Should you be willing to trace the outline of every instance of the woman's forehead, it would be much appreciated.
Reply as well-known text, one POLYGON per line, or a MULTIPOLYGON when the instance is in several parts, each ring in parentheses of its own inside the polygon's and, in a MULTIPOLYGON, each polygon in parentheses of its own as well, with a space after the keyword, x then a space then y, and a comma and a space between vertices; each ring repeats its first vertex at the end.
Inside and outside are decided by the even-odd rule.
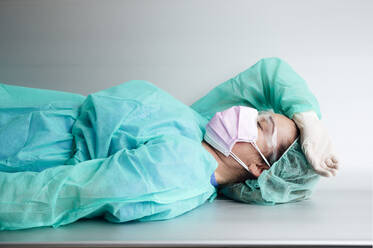
POLYGON ((292 120, 285 116, 280 114, 273 113, 272 115, 276 124, 276 125, 280 130, 281 128, 281 132, 285 134, 294 134, 297 132, 295 123, 292 120))
MULTIPOLYGON (((294 121, 283 115, 274 113, 273 115, 277 128, 277 136, 279 153, 281 153, 281 151, 285 149, 286 150, 296 138, 298 135, 298 130, 294 122, 294 121)), ((280 157, 283 154, 279 154, 280 157)))

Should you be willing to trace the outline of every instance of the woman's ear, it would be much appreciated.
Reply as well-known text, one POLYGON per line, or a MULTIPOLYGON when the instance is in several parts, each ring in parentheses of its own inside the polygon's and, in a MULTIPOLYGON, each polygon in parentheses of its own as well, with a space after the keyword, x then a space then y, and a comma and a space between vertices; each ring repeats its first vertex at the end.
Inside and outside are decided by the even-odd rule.
POLYGON ((264 163, 253 163, 248 166, 250 171, 251 171, 251 172, 255 177, 259 177, 263 171, 264 170, 269 169, 268 165, 267 165, 264 163))

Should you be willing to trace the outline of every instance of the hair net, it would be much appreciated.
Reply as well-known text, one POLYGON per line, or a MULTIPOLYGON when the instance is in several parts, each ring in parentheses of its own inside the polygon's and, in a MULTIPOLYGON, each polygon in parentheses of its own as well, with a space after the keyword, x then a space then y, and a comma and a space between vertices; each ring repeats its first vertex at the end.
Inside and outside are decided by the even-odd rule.
POLYGON ((309 198, 315 185, 319 179, 320 176, 316 173, 308 162, 304 154, 301 149, 299 138, 297 138, 278 160, 268 170, 264 170, 260 176, 256 179, 249 179, 242 183, 231 184, 221 187, 220 192, 228 198, 246 203, 251 203, 263 205, 274 205, 280 203, 294 202, 303 200, 309 198))

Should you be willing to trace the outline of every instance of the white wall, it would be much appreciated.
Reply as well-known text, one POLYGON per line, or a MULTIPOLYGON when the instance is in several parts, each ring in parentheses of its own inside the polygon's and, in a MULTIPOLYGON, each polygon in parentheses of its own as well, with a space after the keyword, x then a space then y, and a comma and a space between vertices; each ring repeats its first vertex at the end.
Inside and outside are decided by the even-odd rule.
POLYGON ((133 79, 144 79, 153 82, 187 104, 191 104, 218 84, 234 76, 264 57, 276 56, 284 59, 307 81, 320 102, 325 123, 329 130, 341 159, 342 168, 337 178, 323 180, 321 187, 327 189, 357 187, 371 188, 373 157, 372 111, 373 33, 373 1, 368 0, 332 1, 321 0, 317 1, 205 1, 201 0, 187 1, 160 0, 156 1, 92 1, 84 0, 70 1, 2 0, 0 4, 0 82, 31 87, 52 89, 87 94, 133 79))

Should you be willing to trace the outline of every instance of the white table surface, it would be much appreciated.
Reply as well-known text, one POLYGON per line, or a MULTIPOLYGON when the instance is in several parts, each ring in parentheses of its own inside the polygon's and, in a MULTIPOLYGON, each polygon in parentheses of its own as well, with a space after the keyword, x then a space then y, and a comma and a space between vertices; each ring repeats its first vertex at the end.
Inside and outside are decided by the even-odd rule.
POLYGON ((100 219, 83 219, 71 224, 56 229, 49 227, 45 227, 14 231, 0 231, 0 246, 28 246, 69 247, 98 247, 106 246, 127 247, 156 246, 160 247, 173 246, 252 246, 275 245, 313 245, 336 246, 345 245, 372 246, 372 190, 361 191, 353 190, 351 191, 316 191, 310 200, 295 203, 272 206, 263 206, 243 204, 224 199, 218 199, 211 203, 206 203, 196 209, 176 218, 164 221, 142 222, 133 222, 118 224, 110 223, 100 219))

